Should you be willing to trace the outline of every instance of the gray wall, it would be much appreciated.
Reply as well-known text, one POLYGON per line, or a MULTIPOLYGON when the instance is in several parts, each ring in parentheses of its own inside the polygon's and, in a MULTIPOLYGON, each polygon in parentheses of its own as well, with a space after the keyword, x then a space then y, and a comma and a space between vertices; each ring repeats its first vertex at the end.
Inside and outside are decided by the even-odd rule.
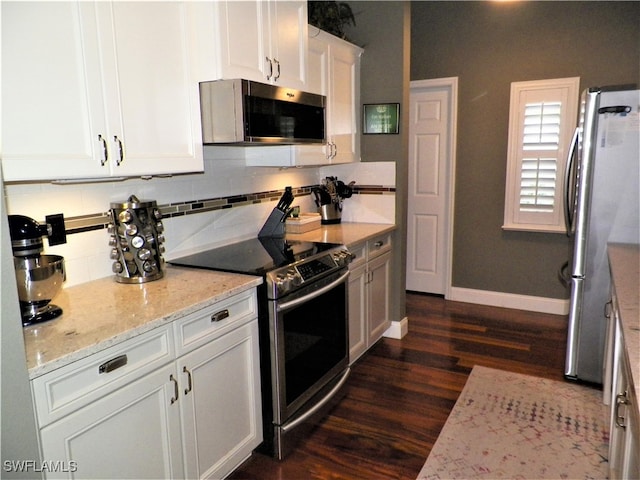
POLYGON ((579 76, 582 87, 640 82, 640 2, 558 2, 420 1, 411 3, 411 80, 459 76, 456 186, 453 257, 453 286, 475 289, 565 299, 569 293, 557 282, 556 270, 567 258, 569 246, 563 234, 506 232, 501 229, 503 218, 510 82, 579 76))
POLYGON ((410 2, 390 1, 350 1, 357 25, 346 30, 349 40, 365 49, 362 59, 361 72, 361 103, 400 103, 401 122, 399 135, 361 135, 361 156, 363 162, 386 161, 396 161, 396 231, 394 237, 395 248, 393 259, 391 320, 401 320, 405 315, 406 238, 407 182, 408 132, 410 13, 410 2))

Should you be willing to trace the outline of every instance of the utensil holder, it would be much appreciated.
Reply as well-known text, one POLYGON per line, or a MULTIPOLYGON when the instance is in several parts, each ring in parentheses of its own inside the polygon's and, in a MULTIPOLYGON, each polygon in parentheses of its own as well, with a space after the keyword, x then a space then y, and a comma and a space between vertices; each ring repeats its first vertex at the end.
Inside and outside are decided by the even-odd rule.
POLYGON ((341 223, 342 205, 334 202, 329 204, 325 204, 318 208, 318 212, 320 213, 321 217, 321 224, 336 224, 341 223))

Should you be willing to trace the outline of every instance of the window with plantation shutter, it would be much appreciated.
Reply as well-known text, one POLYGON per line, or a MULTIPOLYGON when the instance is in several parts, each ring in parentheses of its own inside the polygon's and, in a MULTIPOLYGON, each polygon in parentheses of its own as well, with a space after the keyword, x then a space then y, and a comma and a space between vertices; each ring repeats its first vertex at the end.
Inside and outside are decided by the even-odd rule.
POLYGON ((512 83, 511 91, 506 191, 505 202, 504 229, 556 232, 561 232, 564 228, 562 191, 566 158, 572 134, 576 124, 579 87, 579 78, 571 78, 512 83))

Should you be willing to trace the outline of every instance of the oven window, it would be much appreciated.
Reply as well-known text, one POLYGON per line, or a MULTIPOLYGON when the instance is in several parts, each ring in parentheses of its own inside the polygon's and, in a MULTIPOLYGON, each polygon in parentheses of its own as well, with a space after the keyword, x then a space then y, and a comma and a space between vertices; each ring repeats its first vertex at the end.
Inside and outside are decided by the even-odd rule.
POLYGON ((286 402, 288 406, 318 381, 347 355, 347 332, 346 284, 343 283, 328 292, 299 306, 285 312, 283 317, 285 353, 286 402))

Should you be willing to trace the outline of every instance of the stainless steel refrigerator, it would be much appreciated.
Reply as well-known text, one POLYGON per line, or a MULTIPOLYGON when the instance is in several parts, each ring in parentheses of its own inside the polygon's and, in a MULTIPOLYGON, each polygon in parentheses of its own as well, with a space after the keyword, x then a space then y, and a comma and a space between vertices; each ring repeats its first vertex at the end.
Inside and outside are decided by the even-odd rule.
POLYGON ((572 240, 572 257, 568 263, 570 276, 571 292, 565 374, 566 378, 602 384, 604 348, 607 328, 606 305, 610 298, 610 281, 607 254, 608 242, 640 243, 640 121, 638 112, 640 103, 640 90, 614 90, 591 88, 583 92, 581 100, 581 114, 566 165, 565 194, 565 216, 568 234, 572 240))

